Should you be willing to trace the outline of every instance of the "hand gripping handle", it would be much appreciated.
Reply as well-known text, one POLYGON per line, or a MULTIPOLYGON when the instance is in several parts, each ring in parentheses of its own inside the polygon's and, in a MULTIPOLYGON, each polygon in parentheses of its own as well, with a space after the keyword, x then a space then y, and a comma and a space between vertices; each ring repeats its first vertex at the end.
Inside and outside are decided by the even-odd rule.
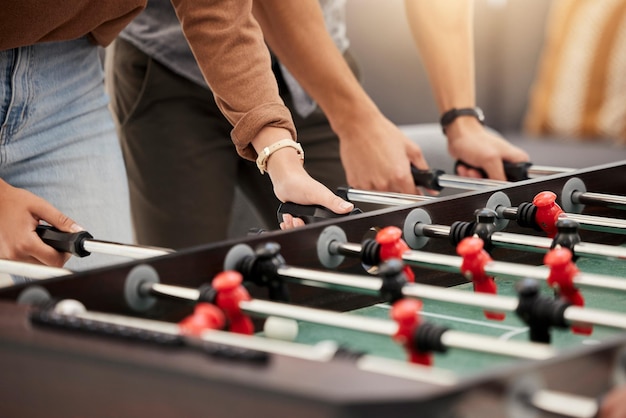
MULTIPOLYGON (((529 179, 528 173, 529 169, 533 164, 529 162, 524 162, 514 163, 506 161, 503 161, 504 170, 507 180, 512 182, 525 180, 529 179)), ((473 166, 468 164, 461 160, 457 160, 455 164, 455 174, 457 171, 457 167, 461 165, 466 167, 475 169, 479 171, 484 178, 488 178, 487 173, 483 169, 479 168, 473 166)))
POLYGON ((80 257, 84 257, 90 255, 90 253, 84 249, 84 241, 93 237, 89 232, 85 231, 76 232, 76 233, 63 232, 51 226, 45 225, 39 225, 35 230, 44 243, 51 246, 57 250, 63 252, 67 252, 80 257))
POLYGON ((442 170, 421 170, 417 168, 413 165, 411 165, 411 172, 416 186, 421 186, 431 190, 441 191, 443 188, 439 183, 439 177, 445 172, 442 170))
POLYGON ((290 202, 284 202, 279 207, 277 213, 278 223, 283 222, 282 215, 286 213, 290 214, 295 217, 300 218, 305 222, 305 224, 313 223, 329 219, 345 217, 350 215, 362 213, 361 209, 355 208, 350 212, 346 214, 337 214, 320 205, 302 205, 290 202))

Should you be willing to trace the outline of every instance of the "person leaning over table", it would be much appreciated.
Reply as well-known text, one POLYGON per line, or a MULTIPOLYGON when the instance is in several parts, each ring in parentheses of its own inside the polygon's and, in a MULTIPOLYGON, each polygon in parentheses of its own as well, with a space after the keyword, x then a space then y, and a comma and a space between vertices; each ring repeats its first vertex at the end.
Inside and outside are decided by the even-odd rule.
MULTIPOLYGON (((277 226, 276 210, 280 202, 273 196, 272 185, 267 176, 260 176, 256 164, 241 160, 227 143, 229 123, 219 111, 184 36, 169 0, 150 0, 146 9, 120 35, 107 58, 107 76, 129 178, 132 214, 137 239, 140 244, 180 248, 227 239, 230 222, 223 222, 231 213, 237 186, 241 189, 267 228, 277 226)), ((329 116, 328 119, 283 64, 275 59, 273 67, 281 96, 293 114, 300 141, 305 149, 305 167, 310 174, 333 190, 346 184, 346 176, 340 160, 340 144, 333 129, 341 135, 341 157, 364 165, 364 175, 349 177, 350 184, 366 188, 393 189, 415 193, 415 187, 411 179, 401 183, 390 181, 399 161, 410 164, 404 150, 411 154, 411 162, 424 168, 426 164, 419 149, 394 125, 385 118, 362 90, 352 72, 355 66, 350 58, 343 20, 344 1, 328 0, 304 0, 296 2, 272 1, 254 1, 254 13, 264 31, 266 39, 291 67, 298 64, 299 78, 315 83, 306 85, 329 116)), ((299 223, 288 216, 288 226, 299 223)))
MULTIPOLYGON (((12 0, 4 2, 0 22, 1 107, 0 182, 0 257, 58 266, 64 263, 66 256, 57 254, 39 240, 34 230, 42 220, 64 231, 76 231, 85 226, 96 238, 128 243, 132 239, 125 171, 112 117, 108 111, 97 45, 108 45, 124 26, 145 7, 145 0, 117 0, 105 1, 74 0, 60 3, 52 0, 12 0)), ((234 126, 231 136, 238 153, 244 158, 255 159, 263 149, 287 138, 286 146, 273 153, 267 162, 267 170, 277 198, 304 204, 321 204, 338 213, 348 213, 354 206, 342 200, 306 173, 296 145, 296 132, 289 112, 278 95, 278 89, 270 67, 270 58, 257 23, 252 16, 252 0, 198 2, 190 0, 173 0, 177 15, 208 82, 212 86, 219 107, 234 126)))
MULTIPOLYGON (((230 213, 237 184, 243 191, 268 226, 275 222, 277 202, 271 198, 270 183, 255 174, 256 168, 234 158, 231 150, 224 146, 225 120, 210 103, 211 93, 203 79, 167 0, 151 0, 146 10, 126 28, 116 42, 109 72, 112 94, 112 106, 117 117, 130 181, 132 210, 138 241, 143 244, 180 248, 227 238, 228 225, 219 214, 230 213), (176 120, 171 129, 162 129, 163 120, 176 120), (170 158, 181 162, 161 169, 170 158), (182 210, 188 216, 182 221, 175 215, 182 210), (187 170, 181 169, 183 162, 189 166, 187 170)), ((416 189, 409 168, 411 163, 422 169, 429 168, 420 149, 383 115, 361 87, 353 72, 354 65, 349 54, 345 23, 345 0, 305 0, 294 2, 275 0, 255 0, 253 9, 276 58, 274 71, 281 87, 281 95, 293 113, 301 140, 308 151, 307 170, 331 189, 347 184, 360 189, 415 193, 416 189)), ((437 54, 432 48, 424 51, 424 60, 437 66, 449 62, 449 56, 462 57, 446 75, 432 80, 442 106, 469 105, 474 103, 471 1, 448 2, 445 6, 423 3, 421 14, 437 13, 442 6, 455 12, 440 17, 455 29, 447 32, 450 39, 437 54), (467 48, 462 55, 458 55, 459 48, 467 48)), ((452 152, 485 169, 495 178, 503 177, 501 160, 524 161, 528 158, 524 152, 489 133, 480 124, 476 129, 471 121, 464 123, 461 116, 450 125, 449 136, 457 144, 480 142, 492 146, 483 154, 476 154, 474 146, 452 147, 452 152)), ((285 225, 291 227, 302 223, 287 216, 285 225)), ((415 37, 431 37, 430 30, 422 30, 415 37)))

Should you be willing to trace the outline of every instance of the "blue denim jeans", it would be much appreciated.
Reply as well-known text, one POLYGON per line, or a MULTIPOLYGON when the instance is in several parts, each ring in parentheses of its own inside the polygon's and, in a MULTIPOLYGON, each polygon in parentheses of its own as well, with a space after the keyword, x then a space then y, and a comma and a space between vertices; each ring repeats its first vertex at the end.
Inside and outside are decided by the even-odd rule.
MULTIPOLYGON (((26 189, 47 200, 90 232, 96 239, 127 243, 133 242, 125 167, 103 84, 103 71, 97 48, 84 38, 72 41, 44 43, 0 52, 0 178, 13 186, 26 189)), ((81 259, 74 257, 65 265, 68 269, 80 270, 127 260, 120 258, 93 254, 81 259)))

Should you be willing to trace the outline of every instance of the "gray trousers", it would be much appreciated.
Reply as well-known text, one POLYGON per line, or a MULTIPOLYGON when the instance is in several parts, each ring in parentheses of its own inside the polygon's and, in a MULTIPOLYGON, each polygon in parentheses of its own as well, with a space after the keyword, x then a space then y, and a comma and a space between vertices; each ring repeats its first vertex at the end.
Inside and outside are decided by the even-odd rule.
MULTIPOLYGON (((230 139, 231 125, 221 114, 210 91, 174 73, 127 42, 119 39, 113 45, 113 65, 109 66, 109 89, 112 93, 112 109, 117 117, 119 133, 128 174, 133 223, 137 242, 142 245, 151 245, 178 249, 226 239, 232 222, 236 188, 240 190, 246 198, 245 210, 255 211, 262 224, 256 226, 266 229, 276 229, 278 225, 276 214, 279 203, 274 194, 269 176, 260 174, 254 162, 247 161, 238 156, 230 139)), ((306 158, 305 167, 312 177, 323 183, 332 190, 347 183, 339 155, 339 142, 322 112, 318 111, 304 119, 299 117, 293 109, 292 100, 286 88, 277 75, 282 98, 292 112, 298 133, 298 139, 304 147, 306 158)))

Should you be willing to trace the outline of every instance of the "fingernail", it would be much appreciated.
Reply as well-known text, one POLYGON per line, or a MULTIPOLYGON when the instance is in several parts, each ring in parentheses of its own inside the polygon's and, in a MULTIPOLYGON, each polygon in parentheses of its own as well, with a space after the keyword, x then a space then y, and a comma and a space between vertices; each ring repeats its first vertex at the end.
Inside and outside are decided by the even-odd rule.
POLYGON ((79 225, 75 223, 70 226, 70 232, 74 232, 73 233, 84 231, 84 228, 79 225))
POLYGON ((340 208, 343 209, 352 209, 354 207, 353 203, 347 202, 348 201, 344 201, 340 204, 340 208))

